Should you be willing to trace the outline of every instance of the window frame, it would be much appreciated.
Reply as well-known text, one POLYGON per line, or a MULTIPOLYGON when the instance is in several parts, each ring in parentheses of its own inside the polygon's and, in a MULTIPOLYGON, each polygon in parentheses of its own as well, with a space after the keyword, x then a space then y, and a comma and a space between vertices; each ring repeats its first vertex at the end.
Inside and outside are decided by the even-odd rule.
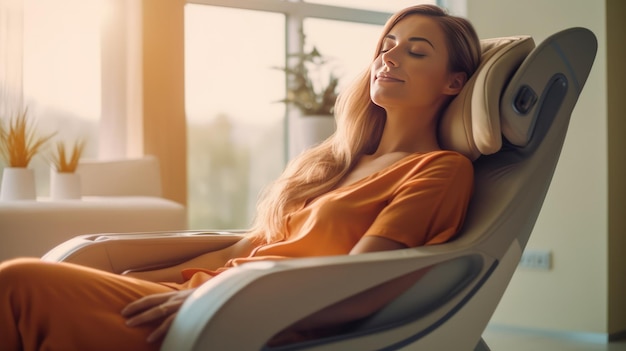
POLYGON ((187 0, 186 3, 209 5, 260 11, 279 12, 284 14, 289 17, 298 18, 313 17, 333 20, 383 25, 392 13, 385 12, 319 4, 309 3, 299 0, 293 1, 261 0, 187 0))

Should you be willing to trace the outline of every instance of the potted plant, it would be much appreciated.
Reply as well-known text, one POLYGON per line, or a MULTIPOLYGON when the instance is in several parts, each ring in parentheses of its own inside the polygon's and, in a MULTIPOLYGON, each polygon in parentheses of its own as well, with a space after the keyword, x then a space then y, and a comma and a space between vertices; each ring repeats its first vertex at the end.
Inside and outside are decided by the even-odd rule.
POLYGON ((79 175, 75 172, 78 166, 79 161, 85 145, 84 141, 76 141, 69 153, 65 145, 62 141, 58 141, 56 145, 56 153, 53 157, 53 168, 51 172, 50 186, 52 199, 81 199, 81 185, 79 175))
MULTIPOLYGON (((328 138, 335 130, 335 122, 333 112, 336 99, 338 95, 337 88, 339 80, 330 66, 330 60, 322 55, 314 45, 310 51, 289 55, 290 58, 298 59, 294 64, 287 67, 281 68, 287 75, 288 83, 286 98, 280 101, 295 107, 300 113, 299 117, 289 119, 295 123, 295 127, 290 134, 297 138, 294 142, 296 149, 292 154, 296 154, 328 138)), ((304 42, 304 34, 301 38, 304 42)))
POLYGON ((32 200, 36 199, 36 194, 34 174, 33 170, 27 168, 30 162, 35 155, 40 152, 45 144, 55 133, 42 137, 37 135, 36 131, 29 122, 27 116, 27 108, 10 118, 8 129, 3 128, 0 132, 0 156, 9 167, 4 168, 2 182, 0 189, 0 200, 19 200, 28 199, 32 200))
POLYGON ((339 80, 332 70, 326 70, 329 60, 323 57, 315 46, 310 50, 312 51, 290 55, 290 57, 297 57, 298 61, 291 67, 282 68, 288 76, 289 82, 286 98, 282 102, 291 104, 300 110, 303 116, 325 116, 332 117, 335 102, 338 94, 337 87, 339 80))

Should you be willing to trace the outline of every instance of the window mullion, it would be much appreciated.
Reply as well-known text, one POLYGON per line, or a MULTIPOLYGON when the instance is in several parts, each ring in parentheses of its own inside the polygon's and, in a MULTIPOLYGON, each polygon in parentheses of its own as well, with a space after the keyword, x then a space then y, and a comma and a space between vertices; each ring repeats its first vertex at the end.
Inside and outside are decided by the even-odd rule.
MULTIPOLYGON (((287 14, 286 19, 285 37, 286 41, 285 62, 286 67, 293 67, 296 58, 291 55, 297 53, 302 54, 304 50, 303 23, 304 18, 297 14, 287 14)), ((298 111, 290 104, 286 104, 285 133, 285 139, 286 143, 285 148, 285 161, 292 157, 289 150, 293 150, 295 141, 292 135, 294 135, 295 121, 299 115, 298 111)), ((295 83, 289 80, 289 75, 285 75, 285 82, 288 91, 288 88, 295 83)))

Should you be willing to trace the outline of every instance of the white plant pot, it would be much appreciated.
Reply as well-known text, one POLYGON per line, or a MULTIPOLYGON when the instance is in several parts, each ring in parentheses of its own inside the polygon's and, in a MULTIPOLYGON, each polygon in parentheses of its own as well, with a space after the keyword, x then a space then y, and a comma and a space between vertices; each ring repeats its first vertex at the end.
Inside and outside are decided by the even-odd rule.
POLYGON ((50 186, 50 197, 55 200, 70 199, 81 199, 81 183, 79 174, 74 173, 58 172, 52 169, 51 173, 50 186))
POLYGON ((336 127, 334 118, 331 116, 301 116, 298 120, 298 139, 297 143, 299 147, 300 151, 302 151, 320 143, 326 139, 334 133, 336 127))
POLYGON ((4 201, 21 200, 36 200, 36 190, 34 170, 23 167, 8 167, 3 170, 2 182, 0 186, 0 200, 4 201))

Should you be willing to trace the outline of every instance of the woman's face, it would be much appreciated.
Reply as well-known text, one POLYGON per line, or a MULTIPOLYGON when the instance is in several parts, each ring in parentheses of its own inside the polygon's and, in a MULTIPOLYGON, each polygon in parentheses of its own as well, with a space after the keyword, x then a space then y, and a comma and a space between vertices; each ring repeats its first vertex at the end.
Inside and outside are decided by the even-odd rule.
POLYGON ((454 75, 448 71, 448 51, 444 33, 436 21, 429 17, 421 15, 409 15, 397 23, 383 39, 381 50, 371 66, 370 95, 373 102, 386 109, 393 108, 419 108, 438 107, 445 99, 447 95, 456 94, 459 90, 449 89, 454 80, 454 75))

